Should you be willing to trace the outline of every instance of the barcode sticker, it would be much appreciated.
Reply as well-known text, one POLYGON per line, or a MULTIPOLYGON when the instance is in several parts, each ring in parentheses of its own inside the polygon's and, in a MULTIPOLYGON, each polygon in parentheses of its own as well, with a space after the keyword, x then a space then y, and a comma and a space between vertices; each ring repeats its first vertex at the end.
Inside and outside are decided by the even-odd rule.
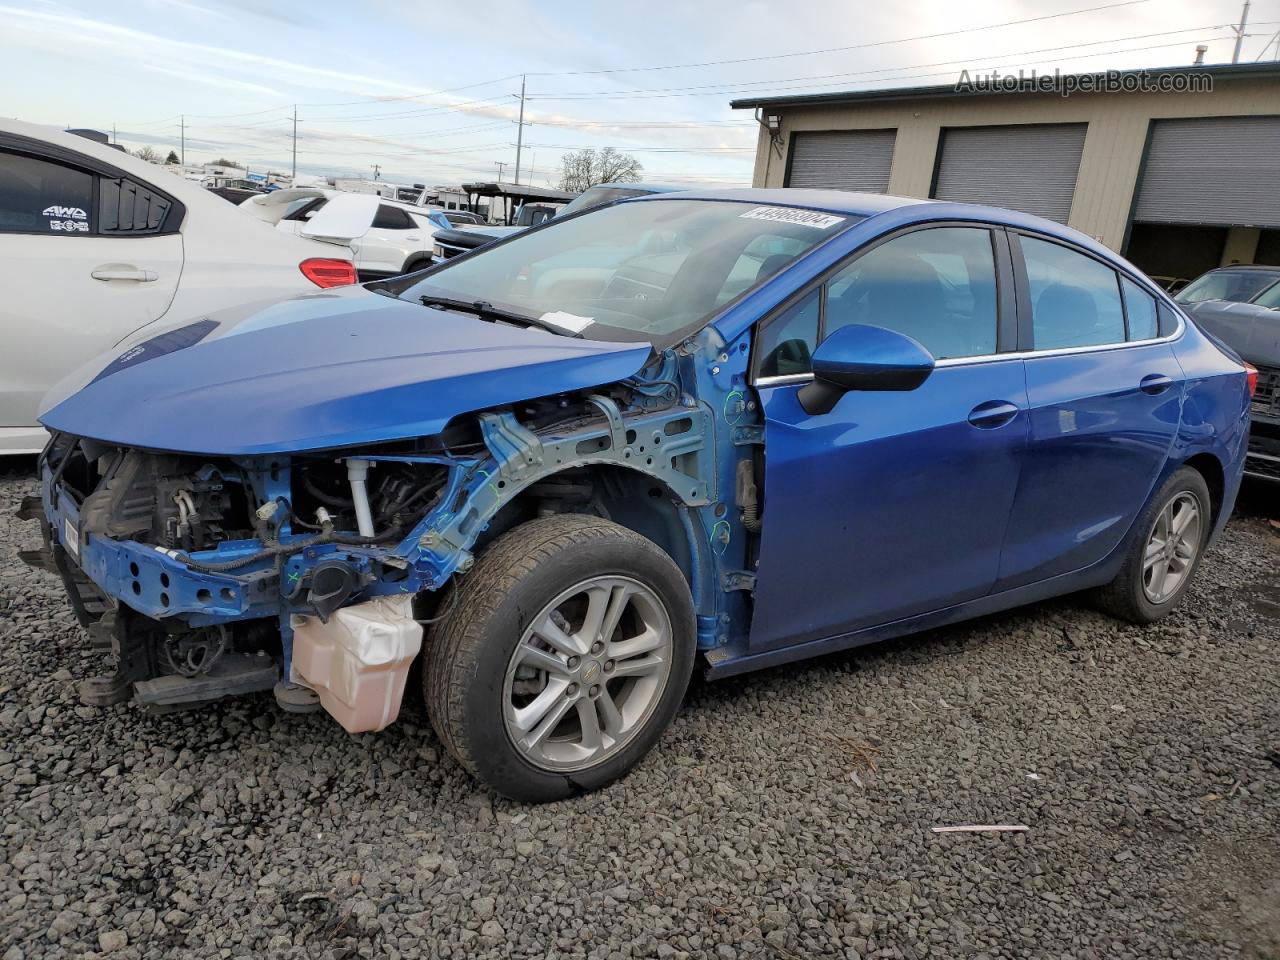
POLYGON ((779 207, 756 207, 739 216, 743 219, 754 219, 782 223, 791 223, 799 225, 810 226, 825 230, 844 222, 846 218, 806 209, 779 207))

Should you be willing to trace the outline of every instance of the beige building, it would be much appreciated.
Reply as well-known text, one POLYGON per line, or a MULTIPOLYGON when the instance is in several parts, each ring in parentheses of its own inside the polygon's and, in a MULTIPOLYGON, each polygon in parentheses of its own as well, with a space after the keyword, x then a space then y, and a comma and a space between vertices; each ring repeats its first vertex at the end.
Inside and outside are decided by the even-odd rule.
POLYGON ((1260 63, 1061 77, 1054 82, 1075 87, 1069 96, 1023 81, 1013 90, 983 86, 981 77, 967 85, 758 98, 733 101, 733 108, 753 108, 760 125, 753 185, 836 188, 985 203, 1023 210, 1066 223, 1121 252, 1153 276, 1189 278, 1214 266, 1235 262, 1280 264, 1280 62, 1260 63))

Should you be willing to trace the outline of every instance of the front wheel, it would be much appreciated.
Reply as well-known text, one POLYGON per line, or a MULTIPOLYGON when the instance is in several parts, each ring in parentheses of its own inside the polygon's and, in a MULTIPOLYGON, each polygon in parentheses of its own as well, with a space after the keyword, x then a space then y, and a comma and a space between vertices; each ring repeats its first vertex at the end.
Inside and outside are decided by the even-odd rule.
POLYGON ((1142 624, 1151 623, 1172 611, 1186 591, 1199 564, 1212 526, 1211 501, 1205 480, 1197 470, 1185 466, 1178 469, 1150 500, 1135 524, 1122 568, 1115 580, 1096 591, 1100 607, 1119 618, 1142 624))
POLYGON ((647 753, 676 714, 692 670, 696 641, 691 595, 682 573, 669 556, 645 537, 598 517, 562 514, 525 523, 494 541, 460 583, 452 611, 428 645, 423 688, 431 722, 449 751, 470 772, 512 799, 541 802, 600 787, 622 776, 647 753))

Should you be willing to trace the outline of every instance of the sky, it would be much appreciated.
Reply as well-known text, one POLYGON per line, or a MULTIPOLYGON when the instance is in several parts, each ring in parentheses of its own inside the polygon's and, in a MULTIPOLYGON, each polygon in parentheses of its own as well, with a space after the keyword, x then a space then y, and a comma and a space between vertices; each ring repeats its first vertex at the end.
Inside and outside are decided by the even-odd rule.
MULTIPOLYGON (((111 4, 84 0, 0 0, 0 114, 33 122, 105 130, 128 148, 179 149, 182 122, 188 163, 227 157, 256 170, 291 170, 295 103, 299 173, 369 177, 431 186, 514 176, 522 74, 526 90, 521 182, 555 186, 564 151, 611 145, 640 159, 645 180, 710 185, 750 184, 757 129, 750 112, 729 109, 731 98, 954 83, 960 71, 1076 71, 1189 64, 1199 42, 1209 45, 1207 63, 1230 61, 1240 0, 876 0, 652 0, 636 6, 576 0, 472 0, 468 3, 350 0, 136 0, 111 4)), ((1241 60, 1254 61, 1280 29, 1280 0, 1254 0, 1241 60)))

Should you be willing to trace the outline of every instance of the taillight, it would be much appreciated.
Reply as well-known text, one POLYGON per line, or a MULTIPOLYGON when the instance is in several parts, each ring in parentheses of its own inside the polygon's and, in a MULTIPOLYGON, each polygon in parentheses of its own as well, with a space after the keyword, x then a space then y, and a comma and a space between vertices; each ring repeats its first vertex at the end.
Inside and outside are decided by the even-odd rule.
POLYGON ((318 287, 327 288, 357 283, 356 271, 353 263, 347 260, 326 258, 311 258, 300 262, 299 267, 304 276, 318 287))
POLYGON ((1243 362, 1247 375, 1247 382, 1249 397, 1253 398, 1256 392, 1259 372, 1257 368, 1248 362, 1243 362))

